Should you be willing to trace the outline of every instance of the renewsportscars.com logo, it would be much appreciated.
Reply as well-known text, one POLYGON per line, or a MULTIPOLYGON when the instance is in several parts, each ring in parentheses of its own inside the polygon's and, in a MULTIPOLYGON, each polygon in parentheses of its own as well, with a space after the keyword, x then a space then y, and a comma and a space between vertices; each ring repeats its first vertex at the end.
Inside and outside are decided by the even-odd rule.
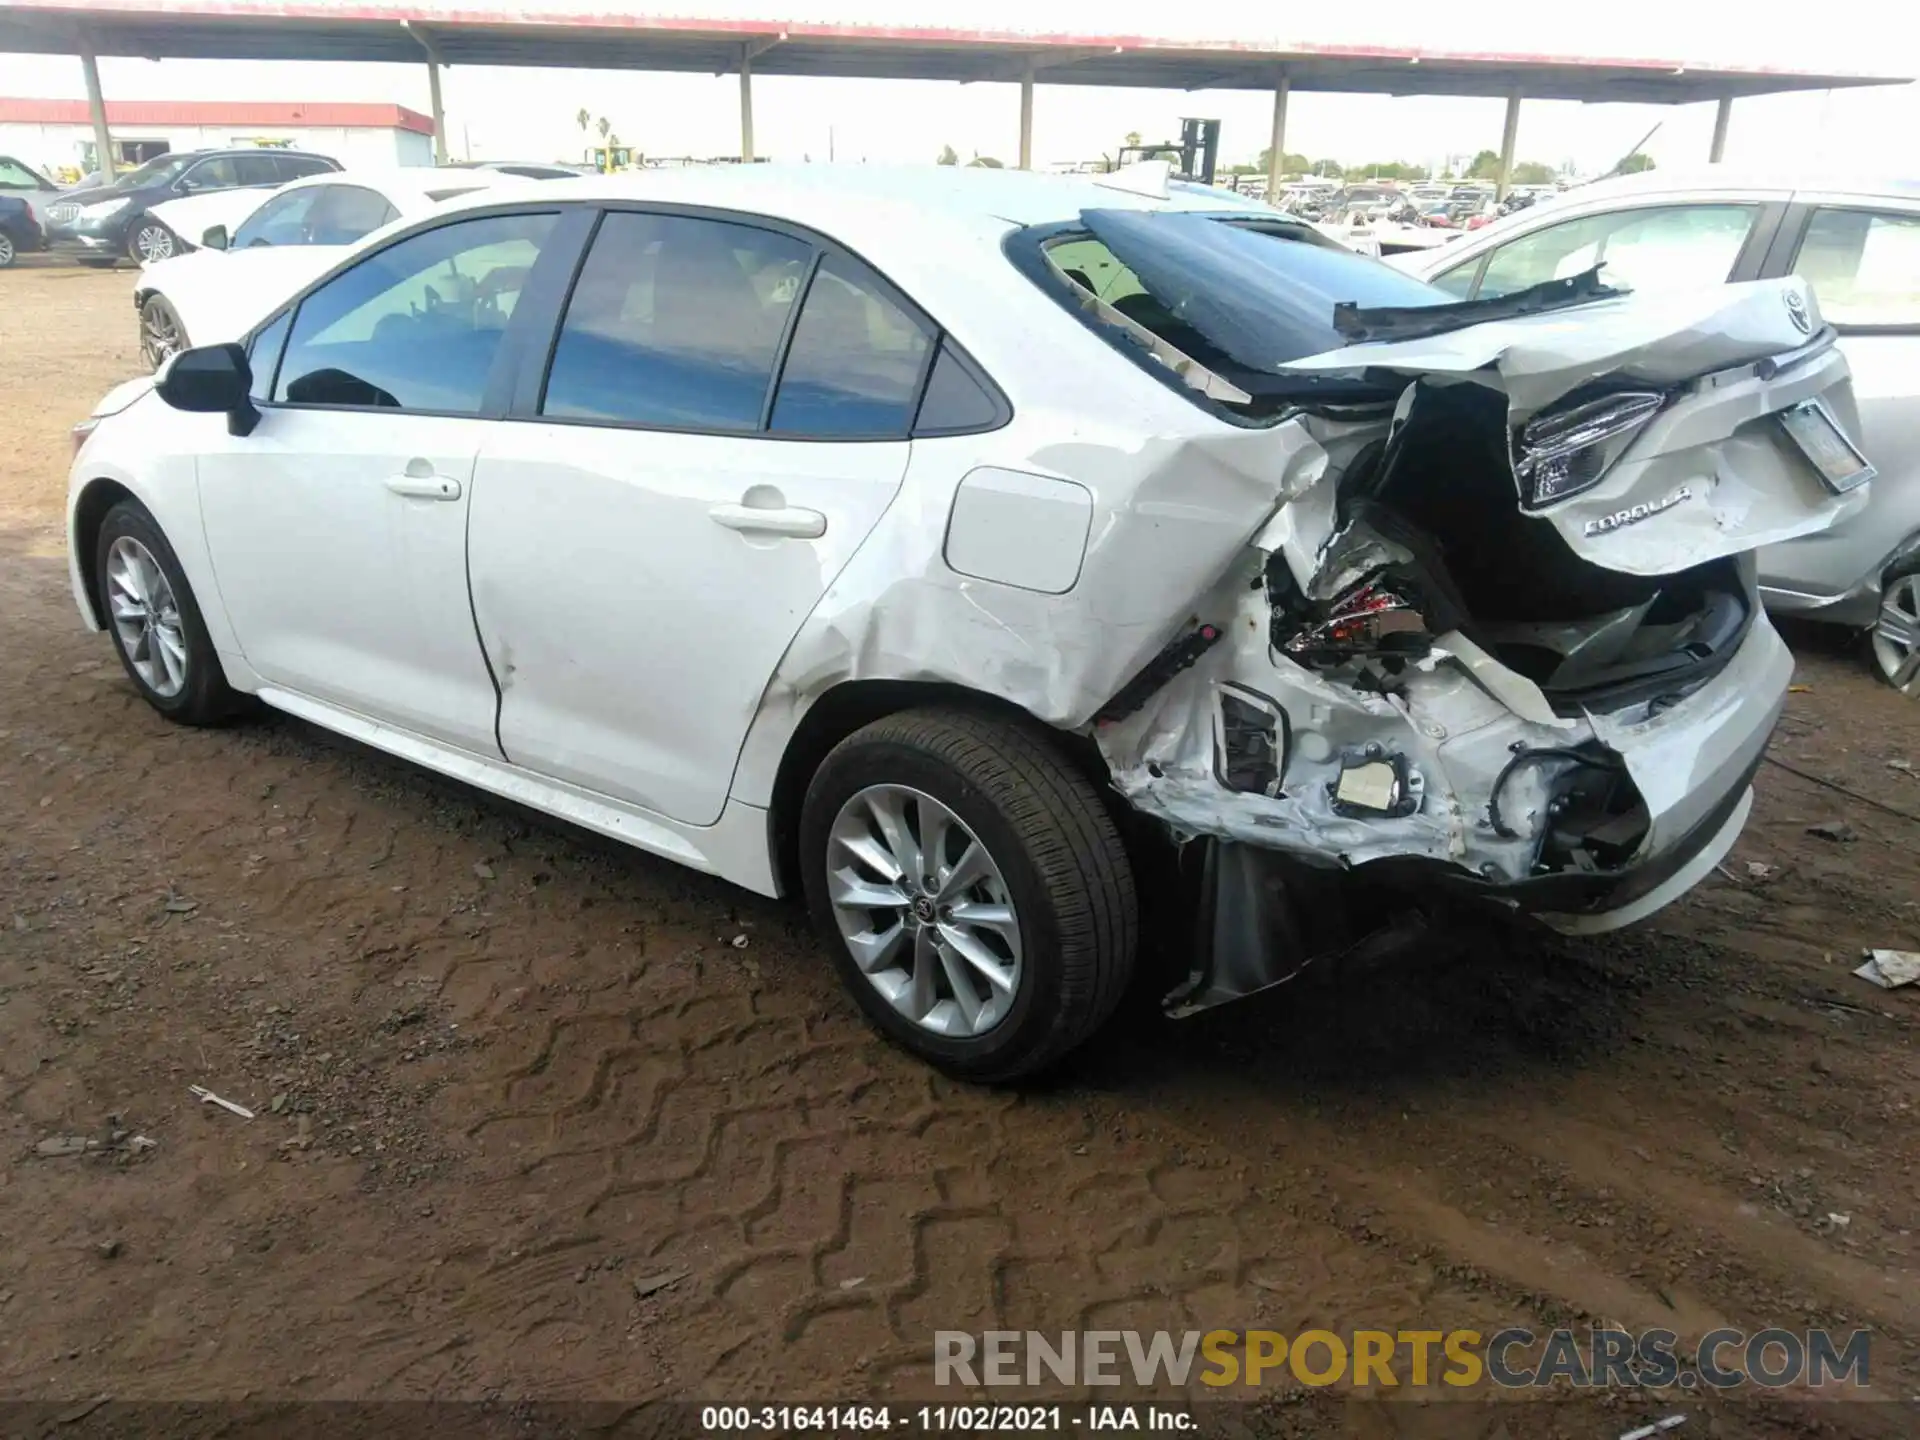
POLYGON ((1184 1388, 1192 1382, 1218 1388, 1295 1382, 1308 1386, 1414 1386, 1531 1388, 1563 1383, 1577 1387, 1694 1388, 1867 1386, 1870 1332, 1715 1329, 1689 1348, 1673 1330, 1558 1329, 1542 1334, 1516 1327, 1486 1335, 1470 1330, 1241 1331, 935 1332, 934 1381, 939 1386, 1118 1386, 1184 1388))

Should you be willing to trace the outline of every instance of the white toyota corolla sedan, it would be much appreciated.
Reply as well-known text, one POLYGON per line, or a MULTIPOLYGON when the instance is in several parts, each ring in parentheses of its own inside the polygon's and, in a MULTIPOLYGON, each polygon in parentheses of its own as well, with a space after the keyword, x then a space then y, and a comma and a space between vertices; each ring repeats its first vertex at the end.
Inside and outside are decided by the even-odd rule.
POLYGON ((1033 1073, 1092 1035, 1135 972, 1141 912, 1197 916, 1163 1003, 1178 1014, 1250 992, 1363 942, 1438 891, 1479 897, 1577 932, 1635 922, 1689 889, 1734 843, 1792 665, 1756 600, 1754 548, 1819 529, 1860 503, 1868 478, 1846 366, 1803 283, 1791 278, 1635 301, 1585 275, 1466 304, 1301 226, 1142 171, 1070 179, 976 170, 742 166, 557 182, 513 196, 476 195, 373 238, 234 343, 190 350, 108 396, 79 430, 69 496, 73 593, 155 709, 186 724, 224 720, 249 698, 761 893, 805 893, 850 990, 881 1030, 938 1066, 981 1080, 1033 1073))

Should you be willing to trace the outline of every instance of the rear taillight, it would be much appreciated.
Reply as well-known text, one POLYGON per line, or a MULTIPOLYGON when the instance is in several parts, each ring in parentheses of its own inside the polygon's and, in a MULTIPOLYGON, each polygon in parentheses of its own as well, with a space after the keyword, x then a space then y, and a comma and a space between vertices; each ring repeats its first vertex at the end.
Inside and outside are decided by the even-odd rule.
POLYGON ((1545 507, 1595 486, 1646 423, 1665 405, 1665 396, 1655 392, 1626 392, 1609 395, 1531 419, 1514 434, 1512 464, 1521 488, 1522 503, 1528 508, 1545 507))

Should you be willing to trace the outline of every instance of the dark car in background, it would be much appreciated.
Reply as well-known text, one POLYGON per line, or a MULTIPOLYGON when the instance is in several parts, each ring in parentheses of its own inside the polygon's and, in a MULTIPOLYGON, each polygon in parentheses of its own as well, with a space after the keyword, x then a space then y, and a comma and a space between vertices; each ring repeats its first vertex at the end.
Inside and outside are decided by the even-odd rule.
POLYGON ((343 168, 327 156, 295 151, 245 148, 169 153, 152 160, 106 185, 61 198, 46 208, 48 238, 52 248, 78 253, 84 262, 110 263, 124 257, 143 264, 170 258, 185 249, 179 237, 149 211, 153 207, 182 196, 243 188, 270 189, 302 177, 343 168))
POLYGON ((32 208, 25 199, 15 195, 0 194, 0 270, 12 266, 19 255, 45 249, 45 236, 32 208))
POLYGON ((9 196, 21 199, 32 209, 37 219, 43 216, 46 206, 54 202, 59 193, 59 187, 38 170, 13 156, 0 154, 0 196, 9 196))

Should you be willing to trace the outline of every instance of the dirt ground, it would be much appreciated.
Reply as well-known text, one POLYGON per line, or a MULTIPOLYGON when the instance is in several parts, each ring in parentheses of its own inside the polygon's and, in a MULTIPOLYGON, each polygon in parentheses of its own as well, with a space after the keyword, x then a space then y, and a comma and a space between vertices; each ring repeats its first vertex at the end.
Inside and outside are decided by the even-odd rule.
MULTIPOLYGON (((1384 1407, 1286 1389, 1263 1414, 1287 1433, 1606 1435, 1679 1411, 1694 1435, 1911 1434, 1920 1428, 1919 988, 1884 993, 1849 975, 1863 946, 1920 948, 1920 825, 1768 765, 1751 825, 1724 871, 1642 931, 1590 944, 1476 933, 1470 944, 1300 984, 1192 1022, 1133 1019, 1058 1082, 1017 1095, 952 1085, 875 1040, 843 997, 797 911, 534 818, 283 717, 216 733, 171 727, 138 701, 102 637, 83 633, 67 588, 62 521, 69 425, 137 364, 129 276, 39 265, 0 275, 0 1378, 0 1397, 742 1399, 926 1397, 935 1329, 1535 1328, 1614 1321, 1635 1329, 1871 1327, 1874 1405, 1610 1395, 1597 1405, 1451 1398, 1384 1407), (251 1122, 193 1100, 195 1084, 255 1109, 251 1122), (43 1154, 71 1135, 99 1142, 83 1155, 43 1154), (1839 819, 1850 840, 1808 833, 1839 819)), ((1872 680, 1851 640, 1809 632, 1776 756, 1920 817, 1920 712, 1872 680)))

